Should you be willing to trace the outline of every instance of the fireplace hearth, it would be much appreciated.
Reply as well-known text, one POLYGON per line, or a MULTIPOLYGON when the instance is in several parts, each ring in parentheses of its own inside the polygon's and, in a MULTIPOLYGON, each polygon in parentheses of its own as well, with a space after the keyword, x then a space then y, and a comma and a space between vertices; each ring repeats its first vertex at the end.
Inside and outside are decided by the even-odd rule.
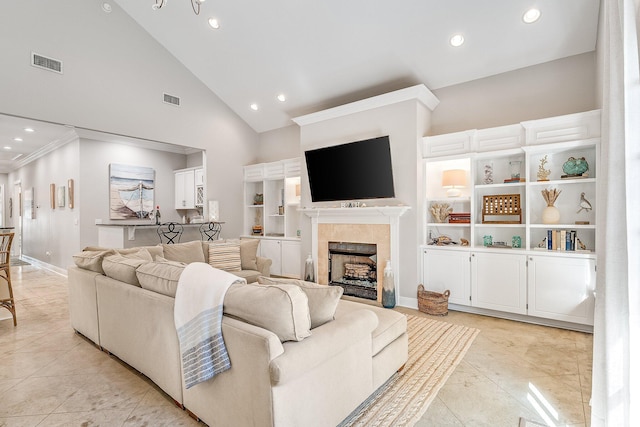
POLYGON ((377 248, 376 244, 341 242, 328 242, 329 256, 329 285, 336 286, 341 286, 344 290, 344 295, 353 296, 373 300, 377 300, 377 248))

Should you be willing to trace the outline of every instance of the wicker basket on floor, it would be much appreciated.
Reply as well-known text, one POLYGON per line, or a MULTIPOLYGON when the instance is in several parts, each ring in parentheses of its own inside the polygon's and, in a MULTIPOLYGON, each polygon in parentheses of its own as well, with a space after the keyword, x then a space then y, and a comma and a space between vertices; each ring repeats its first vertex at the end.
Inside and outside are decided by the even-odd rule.
POLYGON ((448 314, 448 299, 451 291, 447 290, 443 293, 439 293, 425 290, 423 285, 421 283, 418 287, 417 295, 418 299, 418 308, 421 312, 432 315, 444 316, 448 314))

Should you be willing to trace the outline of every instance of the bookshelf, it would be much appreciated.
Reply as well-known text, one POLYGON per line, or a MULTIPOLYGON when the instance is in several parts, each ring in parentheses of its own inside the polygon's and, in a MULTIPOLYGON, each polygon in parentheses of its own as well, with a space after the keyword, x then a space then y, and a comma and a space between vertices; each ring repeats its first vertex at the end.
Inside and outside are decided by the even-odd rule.
POLYGON ((427 289, 440 292, 451 286, 450 302, 457 308, 468 311, 502 315, 509 313, 525 321, 535 321, 587 331, 593 324, 593 291, 595 286, 597 207, 596 187, 599 164, 599 128, 600 114, 598 110, 525 122, 513 125, 423 138, 425 192, 424 207, 424 241, 421 247, 423 282, 427 289), (447 198, 441 182, 442 171, 455 168, 465 169, 469 181, 460 198, 447 198), (435 219, 430 210, 434 204, 448 203, 453 213, 470 212, 468 224, 444 222, 435 219), (541 191, 555 189, 560 193, 554 204, 559 213, 559 222, 546 224, 542 213, 547 204, 541 191), (557 242, 568 234, 572 245, 548 245, 547 235, 555 237, 557 242), (452 274, 455 280, 444 280, 445 271, 457 271, 464 265, 468 266, 469 274, 452 274), (504 215, 508 203, 518 204, 516 215, 504 215), (569 177, 566 171, 583 170, 586 163, 589 170, 583 175, 569 177), (572 294, 567 289, 581 293, 583 300, 572 294), (574 276, 561 270, 565 264, 574 276), (548 280, 555 272, 557 280, 548 280), (487 212, 500 214, 491 217, 487 212))

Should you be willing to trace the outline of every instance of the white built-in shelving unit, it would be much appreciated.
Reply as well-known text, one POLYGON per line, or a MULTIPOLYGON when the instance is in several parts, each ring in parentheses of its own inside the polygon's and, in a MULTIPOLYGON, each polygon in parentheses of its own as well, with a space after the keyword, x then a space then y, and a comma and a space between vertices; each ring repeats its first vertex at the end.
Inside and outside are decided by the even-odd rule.
POLYGON ((423 139, 424 172, 425 182, 424 243, 421 247, 423 279, 426 288, 435 291, 451 290, 450 302, 454 308, 577 329, 590 330, 593 323, 596 257, 596 186, 599 161, 600 129, 600 111, 581 113, 530 121, 508 126, 427 137, 423 139), (482 223, 483 196, 519 194, 521 206, 521 220, 516 223, 482 223), (542 243, 550 230, 574 230, 580 240, 586 247, 586 251, 548 250, 542 243), (442 171, 461 168, 467 172, 467 184, 460 197, 448 198, 441 184, 442 171), (433 203, 448 203, 455 213, 470 212, 470 223, 437 223, 429 211, 433 203), (555 224, 543 224, 542 213, 546 203, 540 191, 552 188, 562 191, 555 204, 560 212, 560 222, 555 224), (589 164, 588 177, 563 178, 563 165, 570 157, 585 159, 589 164), (552 171, 547 181, 538 181, 539 166, 546 155, 545 169, 552 171), (431 244, 439 236, 446 236, 457 243, 443 246, 431 244), (521 182, 505 183, 514 170, 518 161, 521 182), (579 211, 582 192, 591 204, 593 209, 579 211), (493 243, 503 242, 507 247, 486 246, 485 238, 489 236, 493 243), (486 182, 486 168, 492 170, 493 182, 486 182), (468 247, 461 244, 461 238, 468 242, 468 247), (520 247, 513 247, 520 240, 520 247))
POLYGON ((272 260, 271 274, 279 276, 294 277, 299 278, 301 274, 300 239, 299 235, 300 223, 300 215, 298 211, 300 203, 300 197, 296 190, 300 188, 300 158, 294 158, 280 161, 250 165, 244 167, 244 221, 245 237, 257 238, 261 240, 259 247, 259 254, 272 260), (254 226, 262 226, 262 231, 254 234, 254 226), (256 195, 262 195, 262 203, 257 202, 256 195))

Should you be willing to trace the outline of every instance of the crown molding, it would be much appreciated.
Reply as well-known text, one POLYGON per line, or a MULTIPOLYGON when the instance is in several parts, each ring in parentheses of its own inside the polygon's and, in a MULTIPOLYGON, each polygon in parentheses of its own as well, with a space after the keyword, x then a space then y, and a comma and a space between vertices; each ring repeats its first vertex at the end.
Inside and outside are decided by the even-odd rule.
POLYGON ((439 99, 424 85, 420 84, 403 89, 380 95, 336 107, 305 115, 291 119, 300 126, 304 126, 357 113, 410 100, 415 100, 425 106, 432 111, 436 108, 439 103, 439 99))

